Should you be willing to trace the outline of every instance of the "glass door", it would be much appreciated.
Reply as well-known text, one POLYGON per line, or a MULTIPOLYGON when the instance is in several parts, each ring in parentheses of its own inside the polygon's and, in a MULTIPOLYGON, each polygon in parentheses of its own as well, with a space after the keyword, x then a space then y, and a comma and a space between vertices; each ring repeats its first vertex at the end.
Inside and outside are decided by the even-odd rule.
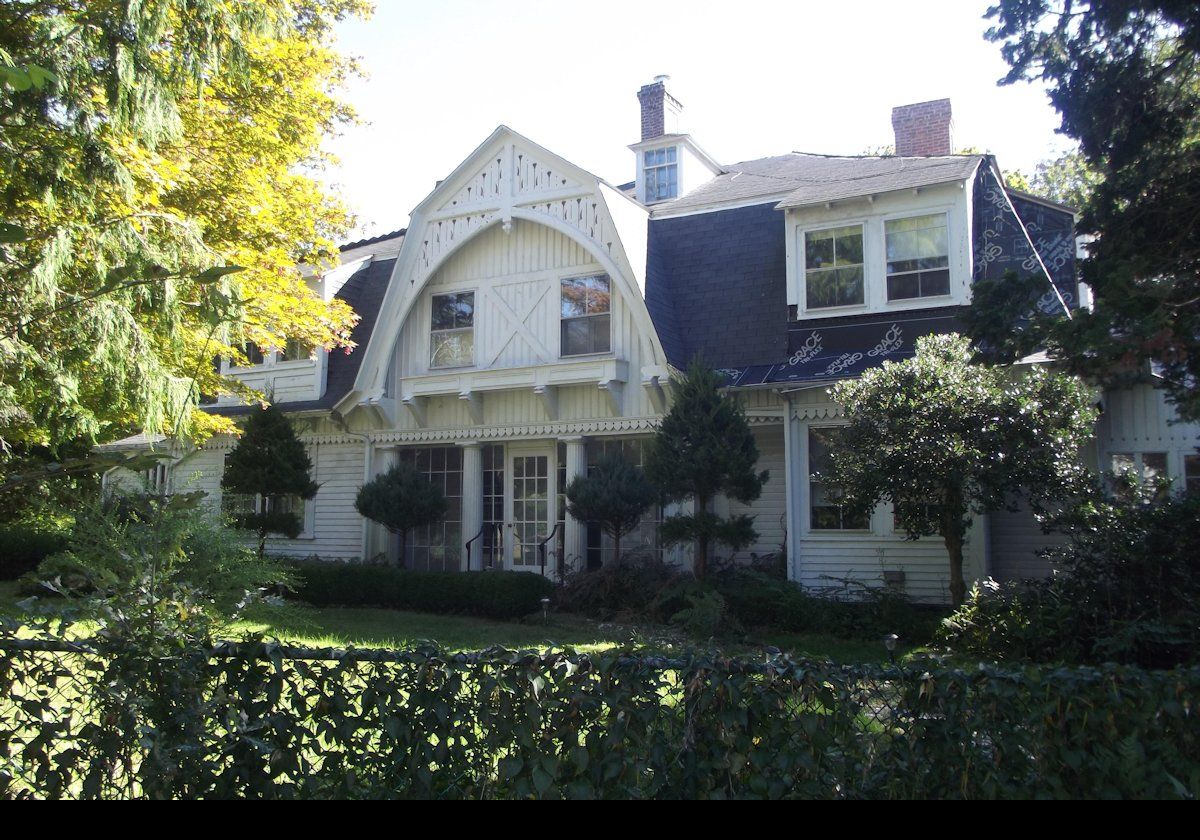
MULTIPOLYGON (((553 477, 551 473, 551 457, 547 451, 513 451, 510 462, 510 491, 511 509, 508 532, 510 567, 517 570, 540 571, 541 565, 539 545, 550 533, 553 514, 553 477)), ((553 573, 554 552, 547 544, 546 573, 553 573)))

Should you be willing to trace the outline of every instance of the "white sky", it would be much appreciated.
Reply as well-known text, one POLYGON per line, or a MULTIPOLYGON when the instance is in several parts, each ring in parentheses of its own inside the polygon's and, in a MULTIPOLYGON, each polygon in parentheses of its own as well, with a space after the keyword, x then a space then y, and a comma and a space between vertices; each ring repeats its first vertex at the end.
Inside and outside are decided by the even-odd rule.
POLYGON ((641 138, 636 90, 659 74, 670 74, 668 88, 685 106, 681 128, 720 161, 729 163, 793 151, 852 154, 893 142, 889 111, 896 105, 944 97, 953 99, 955 145, 995 152, 1003 168, 1024 170, 1070 146, 1055 130, 1060 122, 1041 89, 1025 84, 1000 88, 996 83, 1006 70, 997 45, 984 41, 986 0, 819 0, 713 2, 662 0, 592 2, 533 0, 379 0, 372 20, 345 24, 340 31, 340 49, 360 58, 369 77, 353 82, 348 95, 364 122, 328 145, 343 163, 328 176, 359 215, 359 232, 370 236, 407 225, 409 211, 498 125, 502 123, 614 184, 632 180, 634 159, 627 146, 641 138))

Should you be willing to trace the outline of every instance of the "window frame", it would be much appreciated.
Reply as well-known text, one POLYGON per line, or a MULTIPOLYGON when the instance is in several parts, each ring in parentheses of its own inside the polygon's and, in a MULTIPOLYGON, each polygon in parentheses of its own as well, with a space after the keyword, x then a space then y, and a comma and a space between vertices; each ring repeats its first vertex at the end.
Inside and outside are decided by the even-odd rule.
MULTIPOLYGON (((871 226, 869 219, 855 218, 798 229, 798 263, 800 278, 800 292, 803 312, 820 314, 865 311, 870 308, 870 237, 868 231, 871 226), (832 306, 814 306, 809 298, 808 278, 810 271, 807 265, 807 240, 810 235, 844 228, 859 227, 862 243, 862 261, 859 265, 862 273, 862 303, 840 304, 832 306)), ((828 271, 834 269, 817 269, 814 271, 828 271)))
MULTIPOLYGON (((641 150, 640 157, 642 188, 646 204, 658 203, 677 199, 680 194, 680 162, 681 154, 679 145, 667 145, 641 150), (655 184, 658 184, 658 172, 674 169, 674 194, 661 197, 650 195, 650 179, 649 175, 652 169, 655 173, 655 184), (647 164, 646 159, 648 155, 662 153, 664 157, 664 163, 647 164), (673 160, 665 160, 667 153, 673 153, 673 160)), ((668 179, 669 186, 672 179, 668 179)))
POLYGON ((575 359, 588 357, 610 355, 613 351, 613 284, 611 276, 607 272, 599 271, 585 274, 575 274, 558 278, 559 294, 559 357, 565 359, 575 359), (608 308, 605 312, 566 317, 562 315, 563 292, 564 284, 573 281, 593 279, 602 277, 608 285, 608 308), (564 329, 567 322, 581 321, 603 317, 608 318, 608 332, 607 349, 599 350, 592 349, 581 353, 565 353, 564 329))
MULTIPOLYGON (((300 540, 315 540, 315 499, 303 499, 293 493, 284 498, 297 499, 302 506, 302 531, 297 537, 291 538, 275 534, 268 534, 268 542, 275 541, 286 542, 300 540)), ((252 500, 253 512, 257 512, 261 506, 263 495, 257 493, 253 495, 227 492, 223 490, 220 499, 220 507, 223 514, 230 515, 235 514, 237 509, 229 507, 233 500, 252 500)))
MULTIPOLYGON (((888 214, 882 217, 880 227, 882 238, 882 292, 884 303, 889 306, 902 306, 929 301, 944 302, 953 299, 953 274, 951 259, 953 249, 951 243, 951 215, 948 209, 928 208, 918 212, 907 211, 902 213, 888 214), (935 295, 918 295, 914 297, 891 299, 889 292, 888 281, 892 275, 888 267, 887 249, 888 223, 893 222, 941 215, 945 223, 946 237, 946 254, 947 292, 935 295)), ((907 274, 918 274, 918 283, 921 270, 910 272, 897 272, 896 275, 907 274)))
POLYGON ((428 341, 428 351, 426 359, 429 370, 450 370, 467 368, 476 366, 476 329, 475 316, 477 308, 478 288, 471 287, 431 293, 428 298, 428 315, 426 322, 430 325, 427 331, 428 341), (471 324, 470 328, 462 327, 457 327, 449 329, 435 330, 433 326, 433 318, 435 309, 434 302, 437 297, 458 296, 470 294, 472 298, 471 324), (470 360, 458 364, 438 365, 434 364, 434 356, 435 350, 434 335, 466 331, 468 328, 472 334, 470 360))
MULTIPOLYGON (((802 512, 803 533, 807 536, 818 537, 837 537, 843 535, 848 538, 860 538, 864 535, 876 534, 875 517, 877 509, 865 513, 865 526, 858 528, 818 528, 813 525, 814 487, 820 485, 820 481, 813 482, 812 443, 812 434, 814 430, 823 430, 844 428, 847 423, 817 423, 804 424, 805 468, 804 472, 805 490, 805 506, 802 512)), ((837 508, 845 508, 842 504, 837 508)))

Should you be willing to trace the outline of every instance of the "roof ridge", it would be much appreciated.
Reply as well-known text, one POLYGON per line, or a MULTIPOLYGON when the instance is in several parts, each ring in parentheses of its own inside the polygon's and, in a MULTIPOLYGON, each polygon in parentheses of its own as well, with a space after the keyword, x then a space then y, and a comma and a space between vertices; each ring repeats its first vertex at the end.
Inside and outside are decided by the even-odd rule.
POLYGON ((339 246, 339 251, 342 252, 384 241, 407 234, 407 228, 401 228, 390 232, 367 238, 346 243, 339 246))

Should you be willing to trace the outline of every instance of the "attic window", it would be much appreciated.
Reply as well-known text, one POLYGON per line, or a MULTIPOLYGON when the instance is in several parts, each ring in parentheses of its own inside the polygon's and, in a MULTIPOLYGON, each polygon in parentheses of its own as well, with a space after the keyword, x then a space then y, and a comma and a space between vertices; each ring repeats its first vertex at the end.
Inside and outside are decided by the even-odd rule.
POLYGON ((889 220, 885 223, 887 266, 887 296, 890 301, 950 295, 947 218, 945 214, 929 215, 889 220))
POLYGON ((807 309, 860 305, 864 304, 863 225, 850 225, 822 230, 806 232, 804 236, 806 303, 807 309))
POLYGON ((602 275, 564 279, 561 283, 561 356, 570 356, 609 352, 611 348, 611 295, 609 277, 602 275))
POLYGON ((672 199, 678 197, 678 176, 677 147, 672 146, 658 149, 648 150, 643 153, 645 194, 645 202, 649 203, 672 199))

